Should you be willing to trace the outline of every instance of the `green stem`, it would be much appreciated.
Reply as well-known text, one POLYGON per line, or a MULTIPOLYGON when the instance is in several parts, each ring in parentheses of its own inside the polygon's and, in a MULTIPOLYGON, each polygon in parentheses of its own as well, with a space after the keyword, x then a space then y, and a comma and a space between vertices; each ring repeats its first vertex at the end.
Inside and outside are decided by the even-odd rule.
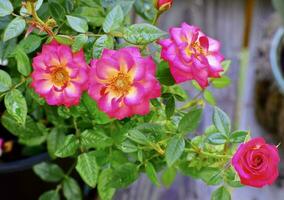
POLYGON ((81 142, 80 135, 81 133, 79 128, 78 127, 77 122, 75 117, 73 117, 73 121, 74 127, 76 131, 75 134, 76 136, 79 140, 80 152, 83 153, 84 151, 83 147, 81 146, 81 142))
POLYGON ((230 159, 233 157, 230 155, 223 155, 211 153, 203 151, 200 149, 196 147, 195 149, 187 149, 189 148, 185 149, 185 150, 189 152, 194 152, 200 155, 201 155, 213 158, 224 159, 230 159))
POLYGON ((154 19, 152 23, 154 25, 156 25, 159 18, 161 14, 162 13, 158 11, 156 14, 154 19))

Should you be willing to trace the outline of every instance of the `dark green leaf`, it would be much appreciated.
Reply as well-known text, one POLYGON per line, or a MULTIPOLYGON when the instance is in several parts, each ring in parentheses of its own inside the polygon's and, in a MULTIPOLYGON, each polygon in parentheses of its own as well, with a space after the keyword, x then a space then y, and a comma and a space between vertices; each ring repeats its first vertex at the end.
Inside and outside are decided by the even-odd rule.
POLYGON ((105 20, 103 24, 103 28, 104 32, 108 33, 113 31, 117 29, 121 26, 122 22, 123 22, 124 16, 123 12, 120 6, 115 6, 108 14, 105 19, 105 20))
POLYGON ((21 47, 17 47, 16 51, 15 52, 15 58, 17 62, 17 69, 22 75, 27 76, 32 72, 30 71, 32 71, 30 62, 29 58, 25 52, 21 47))
POLYGON ((76 153, 79 147, 79 142, 76 137, 75 135, 68 135, 65 139, 64 143, 61 148, 58 149, 55 153, 56 156, 62 158, 72 156, 76 153))
POLYGON ((145 166, 145 170, 148 177, 152 182, 154 184, 157 186, 161 185, 160 184, 157 176, 157 173, 152 163, 148 162, 147 162, 145 166))
POLYGON ((39 200, 60 200, 60 196, 57 191, 53 190, 49 190, 51 191, 44 192, 39 198, 39 200))
POLYGON ((101 54, 104 48, 105 49, 112 49, 114 48, 114 44, 113 39, 111 36, 107 35, 102 35, 104 36, 100 36, 95 42, 93 48, 93 58, 100 58, 101 54))
POLYGON ((194 130, 198 127, 202 116, 202 109, 200 108, 192 108, 188 113, 183 116, 179 123, 178 127, 178 131, 184 133, 192 132, 194 130))
POLYGON ((96 186, 98 177, 99 169, 99 168, 96 161, 96 157, 94 153, 95 152, 87 152, 89 153, 84 153, 78 156, 78 159, 76 167, 77 172, 79 173, 81 177, 85 182, 89 186, 94 188, 96 186))
POLYGON ((167 146, 165 155, 166 161, 168 165, 169 166, 173 165, 174 162, 178 159, 179 159, 183 152, 185 147, 185 143, 184 139, 178 136, 175 136, 169 140, 169 142, 167 146))
POLYGON ((64 131, 63 133, 62 130, 58 128, 53 128, 50 134, 48 135, 47 140, 47 149, 49 154, 52 158, 56 158, 55 153, 55 152, 63 146, 65 137, 64 131))
POLYGON ((109 183, 108 187, 121 188, 127 187, 128 186, 135 181, 138 177, 138 173, 137 166, 134 164, 131 163, 127 163, 115 168, 110 175, 112 182, 109 183))
POLYGON ((175 100, 173 96, 170 96, 170 97, 166 99, 166 106, 165 110, 167 118, 170 119, 173 114, 174 114, 175 110, 175 100))
POLYGON ((118 147, 122 152, 127 153, 132 153, 137 151, 138 150, 137 146, 130 141, 129 140, 125 140, 125 141, 118 146, 118 147))
POLYGON ((6 28, 4 32, 3 39, 4 42, 9 40, 20 35, 24 30, 26 25, 26 23, 24 19, 20 17, 17 17, 11 21, 6 28))
POLYGON ((138 130, 134 129, 133 129, 129 131, 128 134, 129 139, 139 144, 145 145, 149 143, 148 139, 147 138, 143 133, 138 130))
POLYGON ((89 24, 96 27, 101 26, 102 26, 103 23, 105 18, 104 14, 104 10, 100 7, 99 6, 93 7, 89 7, 86 6, 82 7, 78 7, 73 14, 74 15, 76 16, 85 18, 89 24))
POLYGON ((0 3, 0 17, 5 17, 3 16, 10 15, 13 11, 13 6, 9 0, 1 0, 0 3))
POLYGON ((60 44, 71 45, 72 45, 74 41, 69 36, 61 35, 56 35, 55 37, 56 41, 60 43, 60 44))
POLYGON ((135 3, 135 10, 141 17, 150 22, 152 22, 155 16, 157 11, 153 5, 153 0, 136 0, 135 3))
POLYGON ((58 22, 63 20, 65 15, 65 10, 64 8, 58 1, 54 0, 48 0, 48 6, 49 12, 50 12, 52 17, 57 21, 58 21, 58 22))
POLYGON ((74 179, 70 177, 66 177, 63 182, 63 193, 67 200, 82 200, 82 195, 81 190, 78 184, 75 179, 74 179))
POLYGON ((175 84, 175 82, 171 74, 168 63, 163 61, 164 62, 162 62, 158 65, 157 76, 157 77, 161 84, 165 85, 170 86, 175 84))
POLYGON ((131 44, 142 45, 148 44, 166 35, 167 34, 158 28, 152 25, 144 23, 141 24, 135 24, 128 27, 124 29, 123 34, 124 39, 131 44))
POLYGON ((39 164, 38 164, 33 167, 34 172, 43 180, 49 182, 57 182, 61 180, 64 176, 64 172, 62 170, 59 166, 55 164, 52 164, 44 162, 39 164))
POLYGON ((111 184, 112 180, 111 178, 112 174, 112 170, 110 169, 104 169, 100 174, 98 182, 98 192, 101 199, 102 200, 111 200, 115 193, 115 189, 108 186, 111 184))
POLYGON ((213 119, 213 123, 219 132, 225 135, 229 134, 231 129, 231 123, 229 118, 226 113, 223 112, 220 108, 216 107, 214 108, 213 119))
POLYGON ((216 145, 225 144, 227 142, 227 138, 226 135, 222 134, 217 132, 217 133, 210 134, 208 137, 209 142, 212 144, 216 145))
POLYGON ((86 20, 81 18, 68 15, 66 15, 69 26, 74 30, 80 33, 86 33, 88 30, 88 25, 86 20))
POLYGON ((12 85, 12 81, 10 75, 6 72, 4 70, 0 70, 0 92, 4 92, 8 90, 9 90, 12 85))
POLYGON ((32 34, 30 35, 26 38, 24 38, 24 39, 20 41, 19 46, 23 49, 26 54, 32 53, 33 52, 40 47, 42 39, 42 38, 36 35, 32 34))
POLYGON ((95 130, 85 130, 81 135, 81 145, 86 148, 104 148, 109 147, 113 145, 113 143, 112 139, 108 136, 101 130, 97 130, 99 129, 95 130))
POLYGON ((16 89, 14 89, 12 90, 6 94, 5 99, 5 104, 7 111, 16 121, 18 123, 22 125, 24 125, 26 121, 27 111, 27 106, 26 101, 24 97, 20 91, 16 89))
POLYGON ((229 191, 223 186, 220 187, 212 193, 211 198, 211 200, 231 200, 231 196, 229 191))

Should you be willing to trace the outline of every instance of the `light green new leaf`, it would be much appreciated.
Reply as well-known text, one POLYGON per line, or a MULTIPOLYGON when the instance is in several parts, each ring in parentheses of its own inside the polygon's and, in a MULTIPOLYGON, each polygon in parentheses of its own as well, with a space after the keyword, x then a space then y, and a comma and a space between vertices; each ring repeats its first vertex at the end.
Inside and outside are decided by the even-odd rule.
POLYGON ((225 135, 229 134, 231 129, 231 123, 229 118, 226 113, 219 108, 217 107, 214 108, 213 118, 212 120, 214 125, 220 133, 224 134, 225 135))
POLYGON ((231 81, 229 77, 225 76, 220 77, 222 78, 217 78, 212 81, 212 85, 216 88, 220 88, 218 89, 224 88, 230 85, 231 81))
POLYGON ((165 155, 166 161, 168 165, 169 166, 173 165, 174 162, 178 159, 179 159, 183 152, 185 147, 185 142, 183 138, 178 136, 175 136, 169 140, 169 142, 167 146, 165 155))
POLYGON ((96 160, 95 152, 87 152, 89 153, 84 153, 78 156, 78 158, 76 168, 77 172, 79 173, 81 177, 85 182, 87 184, 91 187, 93 188, 96 186, 98 177, 99 169, 96 160))
POLYGON ((212 193, 211 198, 211 200, 231 200, 231 196, 229 191, 223 186, 220 187, 212 193))
POLYGON ((74 30, 80 33, 86 33, 88 30, 88 25, 86 20, 81 18, 68 15, 66 15, 69 26, 74 30))
POLYGON ((163 172, 162 177, 162 182, 164 186, 169 187, 170 187, 173 182, 174 182, 176 175, 176 169, 173 167, 171 167, 167 169, 163 172))
POLYGON ((17 17, 11 21, 6 28, 4 32, 3 39, 4 42, 9 40, 20 35, 24 30, 26 25, 26 23, 24 19, 20 17, 17 17))
POLYGON ((19 124, 24 125, 26 121, 27 113, 27 106, 26 101, 24 97, 20 91, 16 89, 14 89, 7 93, 4 100, 7 111, 19 124))
POLYGON ((121 25, 123 21, 124 17, 123 11, 120 6, 115 6, 108 14, 105 19, 104 23, 103 24, 103 28, 104 32, 108 33, 113 31, 119 28, 121 25))
POLYGON ((55 164, 52 164, 44 162, 39 164, 38 164, 33 167, 34 172, 44 181, 51 182, 57 182, 61 180, 64 176, 64 172, 63 171, 59 166, 55 164))
POLYGON ((161 185, 160 184, 158 179, 156 170, 153 165, 153 164, 149 162, 145 164, 145 167, 146 173, 148 177, 152 182, 154 184, 157 186, 161 185))
POLYGON ((0 3, 0 17, 5 17, 3 16, 10 15, 13 11, 13 7, 12 3, 8 0, 1 0, 0 3))
POLYGON ((10 75, 6 72, 4 70, 0 70, 0 92, 4 92, 10 89, 12 85, 12 81, 10 75))
POLYGON ((101 199, 102 200, 112 200, 112 198, 115 193, 115 189, 110 187, 109 186, 112 181, 111 177, 112 173, 112 170, 110 169, 104 169, 100 174, 98 182, 98 192, 101 199))
POLYGON ((124 39, 131 44, 142 45, 148 44, 166 35, 166 33, 155 26, 154 26, 150 24, 143 23, 141 24, 135 24, 128 27, 124 29, 123 34, 124 39))
POLYGON ((216 105, 216 101, 212 93, 213 92, 211 92, 207 90, 205 90, 203 94, 204 99, 211 105, 215 106, 216 105))

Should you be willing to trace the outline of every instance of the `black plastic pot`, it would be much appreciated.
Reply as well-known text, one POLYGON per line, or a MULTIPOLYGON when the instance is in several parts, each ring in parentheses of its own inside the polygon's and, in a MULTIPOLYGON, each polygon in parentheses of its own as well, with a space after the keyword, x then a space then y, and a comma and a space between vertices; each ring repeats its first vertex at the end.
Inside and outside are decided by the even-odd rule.
POLYGON ((34 173, 32 169, 33 165, 37 164, 41 162, 49 160, 49 157, 47 153, 43 153, 43 154, 16 161, 4 163, 0 163, 0 200, 19 200, 17 199, 25 200, 37 200, 40 195, 45 191, 53 187, 53 185, 49 183, 46 183, 39 179, 34 173))

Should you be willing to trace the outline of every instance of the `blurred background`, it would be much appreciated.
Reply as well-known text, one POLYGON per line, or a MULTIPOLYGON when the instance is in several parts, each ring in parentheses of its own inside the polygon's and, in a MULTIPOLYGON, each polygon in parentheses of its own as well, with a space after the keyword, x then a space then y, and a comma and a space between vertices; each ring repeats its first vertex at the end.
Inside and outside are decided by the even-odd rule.
MULTIPOLYGON (((284 43, 282 39, 283 31, 282 27, 284 24, 280 14, 284 14, 284 0, 244 0, 174 0, 174 4, 170 11, 163 15, 159 21, 159 25, 163 30, 167 30, 171 26, 178 26, 184 21, 190 24, 198 26, 209 36, 221 41, 222 45, 222 51, 226 58, 232 60, 232 64, 228 74, 232 81, 231 86, 225 89, 217 90, 212 90, 217 101, 217 105, 227 112, 238 128, 251 130, 252 137, 261 136, 276 145, 283 142, 284 136, 284 104, 283 91, 284 85, 283 80, 284 55, 282 51, 284 43), (272 3, 274 3, 278 9, 278 13, 274 10, 272 3)), ((196 181, 186 177, 178 176, 175 182, 171 188, 157 188, 150 183, 146 177, 142 177, 131 187, 125 190, 119 191, 115 199, 120 200, 210 200, 210 194, 214 187, 209 187, 199 181, 196 181)), ((270 199, 279 200, 284 199, 284 172, 283 168, 284 162, 282 158, 279 180, 274 185, 259 189, 247 187, 241 188, 233 191, 233 200, 266 200, 270 199)), ((200 132, 207 126, 211 124, 211 110, 208 106, 201 125, 200 132)), ((280 144, 279 149, 283 158, 284 146, 280 144)), ((190 88, 189 83, 185 83, 184 88, 190 88)))

